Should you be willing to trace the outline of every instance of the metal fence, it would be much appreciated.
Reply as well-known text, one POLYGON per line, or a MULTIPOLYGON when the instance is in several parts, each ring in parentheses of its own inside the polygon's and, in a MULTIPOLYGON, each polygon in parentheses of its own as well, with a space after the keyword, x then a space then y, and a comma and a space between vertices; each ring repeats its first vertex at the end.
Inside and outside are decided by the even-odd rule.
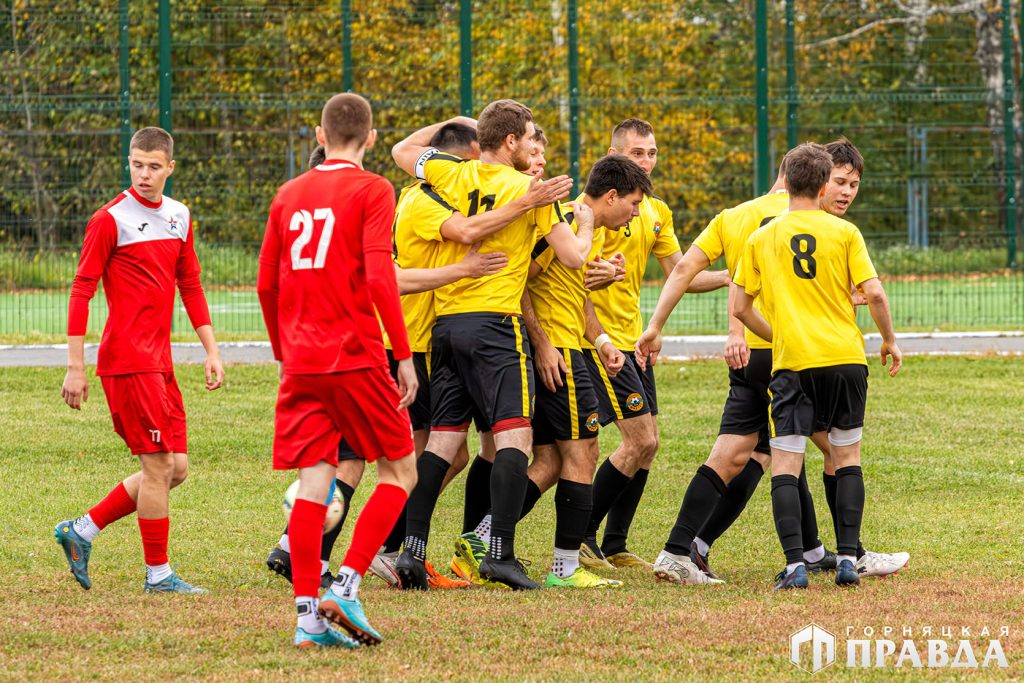
MULTIPOLYGON (((1021 134, 1020 4, 1002 0, 884 2, 880 1, 777 0, 617 3, 612 0, 447 0, 241 1, 215 5, 197 0, 90 3, 83 0, 12 1, 0 20, 0 286, 0 335, 57 335, 70 275, 67 244, 79 244, 87 217, 127 183, 125 157, 133 129, 159 124, 175 133, 177 166, 170 192, 193 208, 210 290, 228 328, 244 335, 260 334, 252 290, 254 265, 233 267, 261 235, 267 207, 277 185, 303 169, 321 104, 332 93, 350 88, 371 98, 381 142, 366 157, 367 168, 404 183, 386 150, 412 128, 459 113, 475 113, 492 98, 513 97, 528 103, 551 140, 548 169, 580 177, 606 151, 612 125, 630 115, 652 121, 660 147, 654 187, 674 210, 677 233, 686 243, 716 212, 765 190, 784 151, 799 141, 848 135, 868 161, 861 193, 849 216, 867 234, 877 257, 893 261, 889 288, 914 306, 893 303, 902 328, 1020 327, 1021 134), (55 301, 45 314, 36 304, 47 297, 55 301)), ((713 296, 686 303, 676 331, 724 330, 720 307, 713 296)))

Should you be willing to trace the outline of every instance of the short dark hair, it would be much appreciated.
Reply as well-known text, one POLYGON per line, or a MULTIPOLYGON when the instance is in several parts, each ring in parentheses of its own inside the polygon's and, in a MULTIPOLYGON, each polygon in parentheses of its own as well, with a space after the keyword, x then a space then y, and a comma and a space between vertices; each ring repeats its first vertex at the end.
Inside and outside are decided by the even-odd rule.
POLYGON ((817 198, 823 186, 828 182, 833 165, 832 157, 823 145, 817 143, 809 142, 800 145, 788 152, 785 159, 786 169, 786 186, 791 196, 806 198, 817 198))
POLYGON ((538 142, 541 146, 547 147, 549 143, 548 139, 545 134, 542 128, 535 123, 535 132, 531 140, 538 142))
POLYGON ((613 189, 620 195, 627 195, 639 189, 646 195, 650 195, 654 192, 650 178, 641 167, 624 155, 620 154, 611 154, 604 157, 594 164, 588 177, 584 191, 588 196, 596 198, 602 196, 613 189))
POLYGON ((857 148, 849 139, 841 135, 838 139, 825 145, 825 147, 832 157, 834 166, 842 166, 849 165, 857 172, 859 176, 863 176, 864 166, 864 161, 863 157, 857 148))
POLYGON ((372 110, 368 101, 360 95, 353 93, 341 93, 330 98, 324 106, 321 116, 321 123, 327 143, 332 146, 349 146, 355 144, 361 144, 366 141, 372 128, 372 110))
POLYGON ((477 131, 478 140, 481 150, 488 151, 494 151, 500 149, 506 137, 511 134, 518 139, 523 137, 526 133, 528 123, 533 121, 532 111, 524 105, 511 99, 504 99, 495 101, 487 105, 481 113, 478 120, 477 131))
POLYGON ((441 127, 430 140, 429 145, 442 151, 449 152, 469 152, 472 148, 472 144, 477 141, 477 132, 473 127, 460 123, 448 123, 441 127))
POLYGON ((326 159, 326 149, 321 145, 317 145, 310 154, 308 161, 309 168, 313 168, 323 163, 326 159))
POLYGON ((623 136, 628 132, 632 132, 641 137, 645 137, 654 134, 653 126, 647 121, 637 118, 627 118, 614 127, 612 134, 611 146, 617 149, 623 136))
POLYGON ((174 144, 172 136, 168 132, 161 128, 157 127, 144 127, 136 132, 131 139, 130 144, 130 150, 138 149, 144 152, 162 151, 167 155, 168 161, 173 160, 173 148, 174 144))

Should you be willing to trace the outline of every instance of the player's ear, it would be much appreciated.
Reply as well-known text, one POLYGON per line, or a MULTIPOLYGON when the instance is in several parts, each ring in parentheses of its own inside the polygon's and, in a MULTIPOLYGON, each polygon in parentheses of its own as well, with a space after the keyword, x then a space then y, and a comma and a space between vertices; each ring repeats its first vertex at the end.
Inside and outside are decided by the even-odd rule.
POLYGON ((371 129, 367 137, 365 147, 367 149, 372 148, 377 138, 377 129, 371 129))
POLYGON ((171 159, 169 162, 168 167, 168 175, 172 174, 175 168, 175 160, 171 159))
POLYGON ((606 204, 610 205, 614 204, 618 197, 618 193, 616 189, 612 188, 604 195, 604 200, 606 204))
POLYGON ((315 136, 318 144, 326 148, 326 139, 323 128, 318 124, 315 128, 315 136))

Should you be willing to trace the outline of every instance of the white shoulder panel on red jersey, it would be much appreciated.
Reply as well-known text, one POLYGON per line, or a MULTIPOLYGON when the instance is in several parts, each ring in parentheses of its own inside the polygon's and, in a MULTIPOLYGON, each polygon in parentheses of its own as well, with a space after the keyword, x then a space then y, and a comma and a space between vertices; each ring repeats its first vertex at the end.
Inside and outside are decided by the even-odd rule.
POLYGON ((116 222, 118 231, 117 246, 154 241, 173 239, 187 240, 190 223, 190 211, 185 205, 169 197, 163 196, 160 208, 150 208, 142 204, 126 190, 123 194, 122 199, 107 210, 116 222))

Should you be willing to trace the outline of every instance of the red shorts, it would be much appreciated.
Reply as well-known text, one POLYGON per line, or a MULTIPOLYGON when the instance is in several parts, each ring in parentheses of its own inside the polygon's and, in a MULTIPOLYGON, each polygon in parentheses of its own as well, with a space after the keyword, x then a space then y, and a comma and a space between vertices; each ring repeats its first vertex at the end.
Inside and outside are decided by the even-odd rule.
POLYGON ((322 461, 337 466, 339 441, 343 437, 354 452, 370 463, 380 457, 395 461, 413 452, 412 429, 408 410, 397 410, 400 396, 386 365, 369 368, 339 373, 312 375, 285 374, 280 385, 276 409, 273 454, 273 469, 297 469, 313 466, 322 461))
POLYGON ((115 432, 122 438, 134 455, 168 452, 187 453, 187 427, 182 397, 173 372, 151 372, 100 377, 111 415, 115 432))

